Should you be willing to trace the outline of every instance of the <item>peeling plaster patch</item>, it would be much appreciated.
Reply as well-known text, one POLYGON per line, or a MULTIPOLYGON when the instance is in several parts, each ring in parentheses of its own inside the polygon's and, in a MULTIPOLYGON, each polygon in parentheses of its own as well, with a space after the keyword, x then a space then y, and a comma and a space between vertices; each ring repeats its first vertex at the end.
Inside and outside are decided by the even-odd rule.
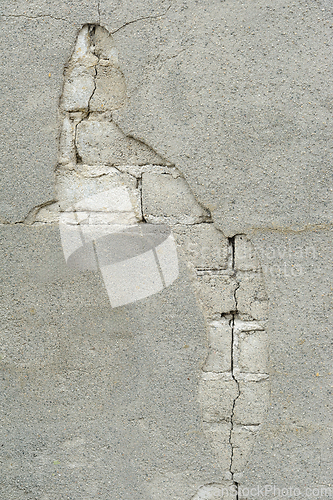
MULTIPOLYGON (((59 145, 59 165, 56 175, 57 200, 40 207, 32 216, 36 224, 60 221, 66 231, 71 226, 73 231, 64 249, 66 260, 96 269, 99 248, 104 256, 99 263, 105 283, 120 279, 114 268, 109 270, 106 253, 96 238, 102 234, 107 236, 121 226, 126 227, 138 225, 152 230, 162 223, 168 225, 174 236, 179 254, 187 265, 194 289, 206 320, 209 344, 207 358, 203 361, 198 398, 201 407, 203 431, 222 470, 224 484, 201 485, 191 500, 214 500, 223 499, 226 487, 233 487, 236 493, 268 406, 269 385, 268 366, 268 342, 265 324, 268 314, 268 301, 264 287, 260 264, 250 240, 243 234, 228 239, 215 227, 209 211, 198 203, 186 181, 175 167, 142 141, 126 136, 112 120, 112 112, 127 103, 126 84, 118 60, 118 54, 111 35, 102 27, 86 25, 80 32, 72 57, 65 70, 65 80, 60 105, 62 123, 59 145), (117 206, 115 194, 120 188, 127 192, 129 207, 125 204, 117 206)), ((138 279, 138 286, 143 283, 157 262, 154 290, 158 291, 178 277, 172 270, 170 249, 157 249, 155 257, 147 267, 147 262, 134 262, 130 275, 135 277, 138 266, 143 270, 138 279)), ((122 297, 109 297, 117 306, 127 302, 122 297)), ((129 300, 137 300, 150 294, 143 291, 129 300)))

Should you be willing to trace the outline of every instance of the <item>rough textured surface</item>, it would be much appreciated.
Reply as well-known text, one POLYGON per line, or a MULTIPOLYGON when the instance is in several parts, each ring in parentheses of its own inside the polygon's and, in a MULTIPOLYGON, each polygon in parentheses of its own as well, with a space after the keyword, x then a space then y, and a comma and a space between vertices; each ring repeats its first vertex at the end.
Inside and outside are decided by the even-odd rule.
POLYGON ((223 313, 227 313, 236 310, 235 292, 237 284, 233 277, 222 275, 204 274, 198 276, 197 287, 199 299, 207 315, 213 318, 217 318, 223 313))
POLYGON ((149 222, 164 222, 173 224, 177 223, 182 224, 193 224, 202 222, 209 220, 210 216, 209 212, 198 204, 184 179, 180 177, 175 178, 169 174, 164 174, 144 173, 142 177, 142 186, 143 212, 145 219, 149 222))
MULTIPOLYGON (((248 4, 228 0, 199 5, 197 1, 61 2, 17 1, 1 5, 3 42, 2 143, 1 159, 3 171, 0 222, 41 223, 41 228, 7 227, 3 241, 5 273, 3 352, 6 370, 6 413, 3 443, 5 470, 1 494, 7 500, 52 500, 61 497, 110 498, 110 488, 119 498, 204 499, 226 498, 225 487, 238 487, 239 498, 248 497, 241 488, 246 485, 275 484, 281 487, 326 486, 332 483, 331 380, 330 326, 331 319, 331 234, 332 198, 328 160, 331 148, 330 57, 331 5, 325 0, 293 4, 280 0, 272 6, 260 0, 248 4), (58 220, 63 194, 98 193, 116 162, 123 173, 133 175, 141 207, 142 173, 184 178, 197 206, 208 208, 212 218, 231 240, 215 233, 207 237, 214 249, 221 241, 221 251, 197 255, 190 243, 200 247, 203 238, 189 228, 179 233, 180 248, 186 244, 185 261, 198 293, 206 285, 206 323, 223 317, 233 329, 229 371, 227 343, 218 338, 202 351, 203 330, 197 335, 197 307, 186 287, 172 294, 173 287, 143 302, 148 309, 125 308, 116 314, 115 329, 125 337, 135 329, 142 340, 151 331, 147 344, 127 352, 123 340, 116 356, 108 356, 113 345, 109 337, 98 338, 100 321, 110 324, 100 309, 108 304, 101 280, 92 274, 74 275, 62 266, 59 239, 47 225, 58 220), (226 384, 217 384, 190 407, 186 406, 190 391, 180 392, 172 377, 188 365, 165 333, 185 332, 184 351, 194 342, 192 368, 197 375, 195 388, 214 379, 236 387, 228 422, 220 421, 199 425, 202 409, 209 408, 209 399, 222 402, 226 384), (162 332, 163 357, 152 377, 154 388, 144 400, 158 423, 145 427, 145 418, 124 419, 125 414, 140 406, 152 364, 137 372, 138 352, 161 352, 153 347, 158 332, 162 332), (105 29, 85 27, 95 49, 83 59, 84 41, 74 48, 75 37, 84 24, 100 22, 114 35, 110 38, 105 29), (271 412, 262 427, 268 392, 267 351, 267 297, 273 314, 268 325, 271 354, 271 412), (107 371, 107 380, 121 373, 122 386, 111 408, 109 385, 100 380, 107 371), (71 179, 64 190, 54 192, 54 170, 58 161, 60 173, 71 179), (217 279, 233 282, 225 303, 215 292, 217 279), (82 159, 78 151, 78 130, 92 123, 95 130, 81 141, 82 159), (98 342, 98 360, 86 349, 85 339, 98 342), (57 115, 64 67, 66 79, 59 119, 57 115), (73 394, 78 393, 91 404, 79 406, 73 394), (21 305, 33 301, 28 313, 21 305), (107 437, 109 442, 102 448, 98 443, 107 437), (34 207, 55 201, 39 211, 34 207), (160 387, 158 403, 151 404, 160 387), (265 294, 260 267, 266 278, 265 294), (59 380, 62 396, 54 389, 59 380), (194 423, 185 433, 187 419, 194 423), (60 135, 60 156, 55 152, 60 135), (255 257, 249 236, 258 250, 255 257), (178 171, 164 167, 175 164, 178 171), (124 322, 121 315, 130 310, 124 322), (166 408, 161 419, 159 408, 166 408), (58 368, 64 376, 58 380, 58 368)), ((222 410, 217 403, 211 407, 219 416, 222 410)), ((110 223, 99 213, 98 223, 110 223)))
POLYGON ((0 221, 13 222, 23 220, 36 205, 42 204, 54 198, 54 170, 56 166, 58 153, 57 139, 59 132, 58 105, 62 87, 64 66, 70 57, 78 30, 88 17, 92 23, 98 21, 97 2, 60 2, 54 3, 34 1, 34 2, 19 1, 1 4, 2 17, 1 22, 2 37, 1 47, 3 70, 1 74, 1 84, 2 90, 0 100, 2 115, 0 157, 1 186, 0 221))
POLYGON ((239 286, 236 292, 236 297, 239 313, 254 319, 261 320, 267 320, 268 316, 268 310, 267 295, 261 277, 258 273, 238 272, 237 274, 237 278, 239 282, 239 286))
POLYGON ((215 225, 211 223, 192 226, 194 227, 180 226, 174 226, 173 231, 178 243, 180 252, 186 253, 186 259, 190 265, 197 269, 225 269, 228 267, 229 253, 229 248, 228 241, 220 231, 216 229, 215 225))
MULTIPOLYGON (((166 15, 129 24, 114 34, 122 59, 131 105, 117 112, 117 121, 126 132, 145 139, 152 147, 179 167, 198 199, 206 204, 227 236, 245 232, 252 227, 292 227, 302 229, 308 224, 332 222, 332 196, 328 166, 331 147, 330 83, 331 79, 330 52, 331 24, 331 6, 327 1, 310 2, 303 0, 296 4, 280 0, 272 6, 261 0, 250 3, 214 0, 207 5, 190 0, 171 3, 166 15)), ((103 24, 112 31, 115 20, 104 15, 103 24)))
POLYGON ((333 436, 331 427, 332 403, 332 355, 331 346, 332 304, 332 231, 323 228, 298 234, 290 232, 286 234, 275 232, 258 233, 251 236, 262 262, 267 292, 270 298, 269 340, 270 345, 271 403, 266 422, 262 429, 241 485, 274 484, 278 487, 313 488, 332 485, 332 462, 333 436))
MULTIPOLYGON (((56 185, 56 189, 57 197, 61 210, 65 210, 74 204, 82 203, 77 206, 77 210, 83 211, 87 210, 91 211, 91 207, 87 205, 82 201, 90 196, 98 194, 118 186, 126 186, 128 192, 131 200, 132 206, 138 219, 141 220, 141 214, 140 193, 136 186, 136 179, 129 175, 121 173, 112 167, 100 167, 97 171, 91 168, 82 165, 78 172, 62 170, 57 172, 56 185)), ((103 207, 98 209, 103 212, 103 207)), ((108 207, 104 207, 105 212, 108 207)))
POLYGON ((130 105, 118 112, 117 121, 125 131, 144 141, 170 161, 177 164, 199 200, 205 201, 227 236, 242 232, 252 227, 287 226, 303 228, 308 224, 331 222, 332 202, 327 164, 330 151, 330 64, 330 5, 323 0, 311 3, 303 1, 293 7, 281 0, 273 7, 260 0, 248 5, 241 2, 213 0, 208 6, 180 0, 172 4, 163 1, 119 3, 109 1, 61 4, 56 7, 44 2, 27 3, 22 1, 2 6, 4 20, 5 88, 10 99, 7 109, 5 130, 13 152, 2 156, 6 167, 13 165, 17 171, 15 179, 7 172, 5 183, 9 186, 3 218, 14 220, 22 218, 32 206, 51 197, 57 128, 56 109, 61 87, 61 72, 73 46, 78 24, 100 22, 113 34, 126 80, 130 105), (17 79, 10 76, 14 67, 21 67, 17 79), (15 44, 8 44, 15 32, 20 34, 15 44), (26 158, 26 144, 30 144, 31 162, 26 158), (33 113, 34 103, 43 101, 37 113, 33 113), (17 196, 17 185, 21 185, 29 181, 17 196), (27 118, 17 120, 15 109, 27 118), (29 118, 34 114, 33 128, 29 118), (37 163, 40 174, 35 175, 37 163), (22 52, 21 46, 30 48, 22 52), (23 122, 25 134, 21 136, 23 122))
POLYGON ((202 379, 200 388, 201 396, 201 403, 203 415, 203 422, 211 422, 230 421, 231 419, 233 404, 238 392, 236 383, 229 374, 229 379, 219 374, 206 374, 202 379))
POLYGON ((192 291, 185 275, 164 293, 135 304, 112 310, 100 275, 92 272, 77 272, 66 267, 57 226, 19 227, 1 227, 1 258, 6 268, 1 278, 2 302, 2 323, 7 324, 1 335, 2 446, 1 451, 3 475, 0 485, 1 499, 40 498, 55 500, 65 496, 109 499, 115 496, 122 499, 145 498, 174 500, 174 493, 185 499, 192 498, 202 483, 219 482, 222 473, 202 432, 197 397, 201 361, 206 354, 206 335, 203 320, 196 307, 192 291))

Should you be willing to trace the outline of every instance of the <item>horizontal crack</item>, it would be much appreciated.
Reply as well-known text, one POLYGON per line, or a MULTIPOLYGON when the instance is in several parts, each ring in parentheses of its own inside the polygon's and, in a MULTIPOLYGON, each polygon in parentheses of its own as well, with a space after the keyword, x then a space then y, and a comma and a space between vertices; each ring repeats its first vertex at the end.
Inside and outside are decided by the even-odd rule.
POLYGON ((43 15, 43 14, 35 16, 29 16, 25 14, 4 14, 1 16, 11 18, 22 18, 31 19, 50 18, 56 20, 60 20, 68 22, 71 20, 65 18, 53 16, 51 15, 43 15))

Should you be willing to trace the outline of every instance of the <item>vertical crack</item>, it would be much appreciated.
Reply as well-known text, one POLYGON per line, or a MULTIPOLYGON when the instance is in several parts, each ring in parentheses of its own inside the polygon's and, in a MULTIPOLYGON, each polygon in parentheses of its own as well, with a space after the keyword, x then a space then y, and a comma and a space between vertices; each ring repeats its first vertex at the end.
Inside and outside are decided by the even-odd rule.
MULTIPOLYGON (((91 99, 92 99, 97 87, 96 81, 97 73, 97 65, 95 65, 94 68, 95 73, 94 76, 94 88, 89 98, 88 103, 88 117, 90 112, 90 107, 91 99)), ((92 46, 92 42, 94 38, 96 26, 94 25, 90 25, 88 29, 89 29, 90 43, 90 49, 92 46)), ((93 53, 98 59, 99 61, 99 55, 94 52, 96 51, 92 51, 93 53)))
POLYGON ((137 179, 137 188, 139 189, 140 197, 140 198, 141 218, 143 223, 145 223, 147 222, 144 216, 143 199, 142 179, 142 174, 141 177, 137 179))
POLYGON ((86 118, 86 116, 82 116, 82 118, 75 124, 74 135, 74 148, 76 163, 78 164, 82 164, 82 159, 78 151, 77 144, 77 128, 80 123, 86 118))
POLYGON ((232 435, 234 427, 234 415, 236 402, 240 395, 240 387, 239 382, 235 376, 234 369, 234 356, 235 334, 235 318, 236 314, 233 314, 230 322, 232 331, 231 354, 231 374, 234 381, 236 382, 237 386, 238 393, 236 397, 233 402, 231 417, 231 426, 229 440, 231 447, 230 471, 232 478, 236 491, 236 500, 238 500, 238 490, 239 484, 234 479, 234 474, 232 470, 234 454, 234 448, 232 442, 232 435))
MULTIPOLYGON (((232 314, 232 319, 230 320, 231 332, 231 374, 233 379, 237 385, 238 394, 237 395, 233 402, 231 417, 231 426, 229 440, 231 447, 230 474, 231 472, 232 479, 236 492, 236 500, 238 500, 238 496, 239 484, 234 479, 234 474, 232 470, 233 467, 234 449, 232 442, 232 435, 234 427, 234 415, 236 403, 237 400, 240 396, 240 387, 239 382, 236 377, 234 368, 235 350, 235 345, 236 341, 235 334, 235 319, 238 313, 237 295, 236 294, 240 285, 237 281, 237 286, 234 292, 235 306, 235 310, 232 314)), ((232 269, 236 279, 235 264, 235 237, 231 237, 233 238, 229 238, 229 243, 231 247, 231 251, 232 269)))
MULTIPOLYGON (((90 111, 90 106, 91 100, 96 90, 97 85, 96 81, 97 73, 97 64, 94 67, 94 77, 93 79, 94 87, 90 96, 88 100, 87 109, 83 114, 80 120, 76 122, 75 126, 74 135, 74 147, 76 162, 78 164, 82 164, 82 159, 78 151, 77 144, 77 139, 78 125, 83 121, 89 117, 90 111)), ((95 56, 99 59, 98 55, 92 50, 92 45, 96 27, 93 25, 89 25, 88 27, 90 42, 90 49, 95 56)))

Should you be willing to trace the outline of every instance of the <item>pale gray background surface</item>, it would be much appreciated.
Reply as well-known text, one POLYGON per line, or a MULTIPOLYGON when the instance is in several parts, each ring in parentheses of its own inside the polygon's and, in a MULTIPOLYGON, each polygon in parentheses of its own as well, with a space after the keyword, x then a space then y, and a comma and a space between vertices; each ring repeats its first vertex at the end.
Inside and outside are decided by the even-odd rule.
MULTIPOLYGON (((127 459, 132 455, 129 424, 107 407, 102 416, 97 405, 110 405, 103 382, 118 373, 122 381, 143 384, 147 365, 145 345, 155 332, 168 328, 175 339, 157 354, 174 364, 162 379, 170 388, 173 400, 165 402, 163 421, 163 431, 172 433, 179 460, 187 461, 187 452, 179 451, 179 437, 192 424, 193 403, 175 399, 181 380, 173 387, 173 368, 183 375, 189 365, 195 374, 205 356, 203 323, 194 300, 183 282, 155 297, 128 309, 111 311, 99 279, 93 275, 71 275, 63 262, 57 229, 27 229, 19 224, 35 206, 53 199, 59 121, 57 111, 62 86, 64 65, 70 56, 78 31, 84 23, 100 23, 114 34, 127 83, 130 106, 115 116, 123 130, 148 144, 170 161, 183 173, 198 199, 211 209, 220 228, 229 236, 248 231, 261 255, 268 246, 282 250, 273 259, 262 257, 267 269, 265 276, 271 307, 270 315, 272 408, 248 468, 244 484, 274 484, 299 486, 332 483, 332 258, 331 254, 332 192, 331 149, 332 139, 331 94, 332 8, 329 1, 265 2, 216 1, 206 2, 58 2, 14 2, 2 4, 2 71, 1 208, 2 233, 5 325, 3 344, 14 357, 4 359, 4 382, 9 399, 4 402, 4 499, 43 498, 37 493, 46 487, 66 499, 64 483, 74 489, 74 483, 48 464, 59 460, 56 450, 82 447, 74 455, 84 454, 85 446, 101 465, 80 480, 89 489, 83 494, 92 496, 109 477, 103 462, 109 440, 124 448, 127 459), (106 352, 119 333, 130 353, 118 352, 112 367, 106 352), (315 247, 315 256, 295 263, 287 252, 311 246, 315 247), (85 435, 86 417, 82 420, 76 406, 90 394, 94 404, 86 405, 92 423, 85 435), (180 339, 195 340, 199 352, 182 351, 180 339), (112 419, 121 439, 119 443, 104 428, 112 419), (22 358, 23 336, 35 345, 23 350, 28 359, 22 358), (301 276, 291 276, 292 264, 303 267, 301 276), (80 349, 77 338, 84 340, 85 350, 80 349), (80 394, 77 400, 73 396, 76 386, 80 394)), ((188 452, 192 460, 199 448, 204 470, 195 480, 209 476, 213 466, 205 454, 205 444, 194 438, 188 452)), ((115 391, 118 411, 129 407, 137 388, 133 386, 125 393, 115 391)), ((134 476, 129 492, 121 490, 123 498, 141 498, 144 481, 134 476)), ((161 467, 161 453, 147 436, 147 456, 161 467)), ((140 419, 142 401, 133 399, 133 418, 140 419)), ((130 477, 125 471, 129 461, 117 465, 117 473, 130 477)), ((170 446, 166 460, 173 465, 170 446)), ((124 488, 124 478, 116 483, 124 488)), ((138 466, 142 474, 146 464, 138 466)))

